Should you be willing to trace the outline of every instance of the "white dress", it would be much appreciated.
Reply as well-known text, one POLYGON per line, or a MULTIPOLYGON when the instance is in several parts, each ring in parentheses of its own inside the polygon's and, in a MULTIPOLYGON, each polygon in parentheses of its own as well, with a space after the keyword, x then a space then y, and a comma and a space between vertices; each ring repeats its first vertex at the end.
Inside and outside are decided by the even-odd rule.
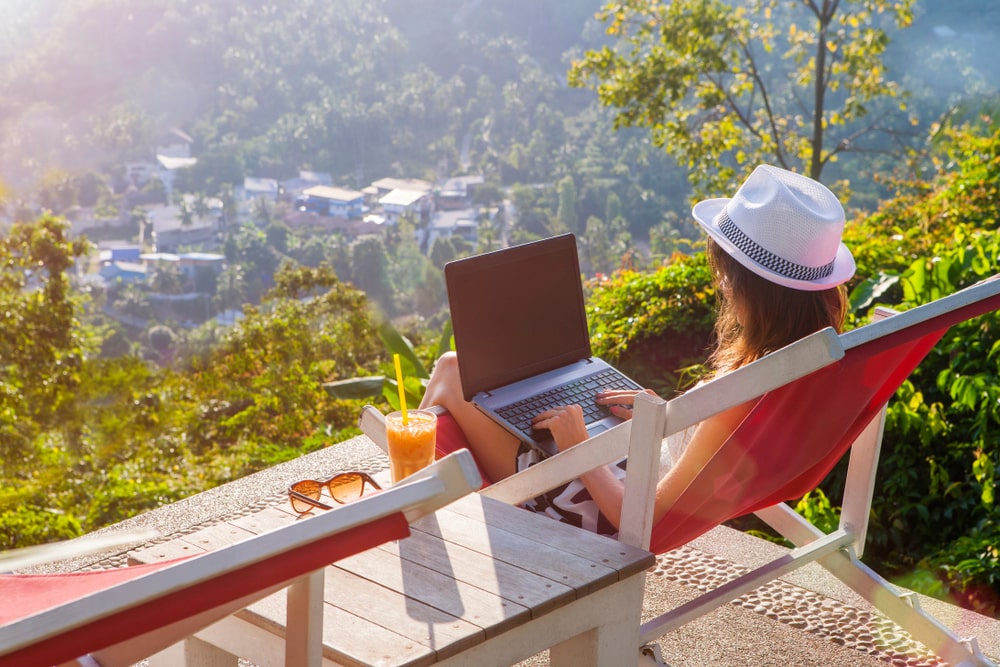
MULTIPOLYGON (((604 535, 615 536, 617 531, 613 524, 601 513, 585 487, 578 478, 568 483, 527 501, 523 505, 526 509, 547 515, 552 518, 604 535)), ((695 427, 693 426, 683 431, 673 434, 663 441, 660 452, 659 479, 663 478, 679 458, 688 445, 694 433, 695 427)), ((523 470, 543 459, 536 449, 533 449, 522 443, 517 456, 517 471, 523 470)), ((618 479, 624 479, 626 472, 626 458, 608 466, 618 479)))

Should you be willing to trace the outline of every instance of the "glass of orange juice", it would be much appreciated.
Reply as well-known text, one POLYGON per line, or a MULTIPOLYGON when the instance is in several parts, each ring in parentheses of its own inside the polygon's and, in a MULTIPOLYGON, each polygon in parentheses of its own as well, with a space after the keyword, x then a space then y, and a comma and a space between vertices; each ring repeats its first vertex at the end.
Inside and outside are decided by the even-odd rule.
POLYGON ((407 410, 407 424, 403 425, 403 416, 400 410, 386 416, 387 439, 392 481, 395 484, 404 478, 433 463, 435 454, 437 416, 434 412, 419 409, 415 410, 407 410))

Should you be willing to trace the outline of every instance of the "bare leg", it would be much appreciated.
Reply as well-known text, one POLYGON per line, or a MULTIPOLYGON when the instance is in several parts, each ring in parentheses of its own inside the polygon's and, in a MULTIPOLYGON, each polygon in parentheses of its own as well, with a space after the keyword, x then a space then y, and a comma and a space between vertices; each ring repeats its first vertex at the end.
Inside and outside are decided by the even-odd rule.
POLYGON ((447 352, 435 364, 420 407, 436 405, 446 408, 454 418, 469 442, 469 446, 476 460, 491 480, 496 481, 507 477, 517 471, 515 459, 519 444, 517 439, 494 422, 463 397, 457 362, 457 355, 453 352, 447 352))

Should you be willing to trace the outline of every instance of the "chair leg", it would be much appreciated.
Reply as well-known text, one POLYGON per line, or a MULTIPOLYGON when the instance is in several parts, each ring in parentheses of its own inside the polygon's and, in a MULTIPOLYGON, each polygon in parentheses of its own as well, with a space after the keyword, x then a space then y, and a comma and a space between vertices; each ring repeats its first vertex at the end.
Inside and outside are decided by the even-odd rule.
POLYGON ((638 667, 668 667, 663 661, 661 649, 658 644, 650 643, 640 647, 639 652, 638 667))
POLYGON ((831 554, 819 560, 820 564, 869 602, 877 609, 941 658, 954 665, 997 667, 980 649, 975 638, 961 638, 922 608, 916 596, 909 592, 899 593, 894 586, 860 561, 849 548, 831 554))

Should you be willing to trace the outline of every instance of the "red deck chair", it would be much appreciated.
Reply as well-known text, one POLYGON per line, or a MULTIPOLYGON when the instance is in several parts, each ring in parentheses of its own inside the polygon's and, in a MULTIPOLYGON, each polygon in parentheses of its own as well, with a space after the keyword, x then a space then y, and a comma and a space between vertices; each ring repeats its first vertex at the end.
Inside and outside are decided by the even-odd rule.
MULTIPOLYGON (((516 505, 596 467, 629 456, 620 540, 659 553, 675 549, 730 519, 754 512, 798 547, 783 557, 642 625, 642 644, 813 560, 821 564, 939 656, 955 664, 992 664, 972 639, 962 639, 920 609, 914 596, 900 594, 886 581, 861 562, 881 440, 885 404, 951 325, 1000 308, 1000 280, 992 279, 933 302, 837 336, 828 329, 669 401, 644 396, 637 403, 633 419, 531 468, 487 487, 482 493, 516 505), (662 439, 729 408, 759 398, 750 414, 654 527, 652 523, 652 505, 662 439), (814 489, 849 450, 850 456, 840 528, 828 536, 815 528, 785 504, 814 489)), ((362 427, 377 444, 382 440, 376 418, 370 414, 362 427)))
POLYGON ((409 523, 482 486, 471 454, 461 451, 435 463, 406 482, 313 517, 293 523, 236 544, 191 557, 141 566, 60 574, 0 574, 0 665, 33 667, 60 664, 85 656, 101 665, 131 665, 174 644, 201 629, 285 587, 289 587, 286 665, 318 664, 322 655, 322 568, 342 558, 409 535, 409 523))

